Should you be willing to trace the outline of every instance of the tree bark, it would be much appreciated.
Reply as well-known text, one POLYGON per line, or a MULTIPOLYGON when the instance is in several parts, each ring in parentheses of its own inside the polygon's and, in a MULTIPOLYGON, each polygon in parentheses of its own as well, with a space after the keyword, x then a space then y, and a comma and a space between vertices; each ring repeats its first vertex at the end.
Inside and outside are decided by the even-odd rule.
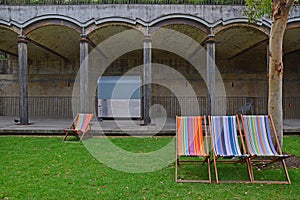
POLYGON ((269 75, 268 73, 269 81, 268 108, 268 113, 272 115, 275 127, 277 131, 278 136, 281 146, 283 145, 283 120, 282 97, 282 89, 283 67, 283 58, 282 60, 283 53, 282 48, 283 40, 288 18, 289 12, 294 1, 294 0, 289 1, 283 0, 285 1, 272 0, 272 18, 273 22, 271 28, 270 36, 269 41, 269 50, 270 50, 269 54, 270 58, 269 67, 269 75))

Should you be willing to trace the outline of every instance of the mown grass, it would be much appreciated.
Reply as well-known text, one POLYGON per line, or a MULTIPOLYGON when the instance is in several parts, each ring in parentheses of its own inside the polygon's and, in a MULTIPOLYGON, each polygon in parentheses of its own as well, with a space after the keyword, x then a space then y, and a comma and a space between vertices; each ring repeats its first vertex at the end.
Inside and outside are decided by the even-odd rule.
MULTIPOLYGON (((299 199, 300 193, 300 169, 289 168, 292 185, 241 184, 213 184, 191 183, 175 183, 174 178, 174 163, 160 170, 147 173, 128 173, 112 169, 103 164, 93 157, 85 147, 83 143, 62 143, 60 137, 0 137, 0 199, 299 199)), ((125 150, 135 152, 150 152, 158 149, 170 142, 172 138, 165 137, 132 138, 111 138, 110 140, 116 145, 125 150)), ((300 136, 290 136, 285 138, 283 151, 300 156, 300 136)), ((248 179, 243 168, 237 170, 238 166, 232 165, 234 167, 220 166, 220 173, 226 178, 232 178, 233 171, 236 171, 238 178, 248 179), (244 171, 240 174, 238 170, 244 171)), ((279 169, 268 168, 262 171, 275 178, 280 178, 279 169)), ((187 169, 190 173, 194 173, 195 169, 187 169)))

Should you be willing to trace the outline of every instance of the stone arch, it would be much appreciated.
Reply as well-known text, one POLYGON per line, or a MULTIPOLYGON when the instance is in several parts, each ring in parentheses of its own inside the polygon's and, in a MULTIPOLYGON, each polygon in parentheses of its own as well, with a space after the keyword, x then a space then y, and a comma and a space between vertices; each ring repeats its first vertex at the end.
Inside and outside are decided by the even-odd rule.
MULTIPOLYGON (((129 31, 129 33, 132 31, 136 32, 140 37, 140 39, 141 49, 137 50, 133 52, 128 52, 118 58, 114 58, 106 70, 104 74, 107 75, 112 75, 117 76, 121 75, 126 71, 130 69, 143 63, 143 56, 142 52, 144 32, 145 27, 144 27, 139 24, 130 23, 122 21, 110 21, 106 20, 96 21, 98 22, 94 24, 90 24, 85 30, 88 38, 89 38, 89 42, 93 44, 92 46, 95 48, 95 52, 92 52, 92 58, 93 56, 97 57, 98 52, 103 56, 106 56, 106 54, 102 52, 101 48, 103 45, 101 44, 107 40, 112 41, 108 38, 115 35, 117 38, 119 33, 129 34, 125 31, 129 31)), ((113 20, 110 17, 109 20, 113 20)))
POLYGON ((8 26, 4 24, 0 24, 0 36, 1 34, 0 43, 0 51, 15 56, 16 58, 18 53, 17 48, 18 32, 18 28, 14 26, 8 26))
POLYGON ((52 96, 59 95, 59 96, 70 95, 71 84, 74 78, 73 74, 79 67, 80 63, 79 59, 80 51, 80 35, 82 31, 80 23, 68 17, 57 15, 58 16, 45 15, 26 21, 22 26, 23 28, 21 34, 25 36, 27 41, 27 46, 28 52, 27 56, 28 60, 28 73, 32 75, 28 77, 29 85, 29 91, 31 91, 33 95, 52 96))
POLYGON ((264 26, 260 26, 253 24, 247 23, 238 22, 234 23, 231 23, 224 25, 219 24, 212 29, 212 34, 217 43, 222 43, 226 42, 227 43, 223 46, 230 48, 230 43, 238 43, 234 45, 237 52, 234 52, 234 50, 226 51, 232 55, 226 59, 232 59, 237 56, 253 48, 262 43, 267 43, 268 41, 269 34, 269 30, 268 28, 264 26))
POLYGON ((61 59, 70 63, 78 59, 79 51, 79 45, 80 35, 82 32, 81 23, 69 17, 58 15, 44 15, 29 20, 24 23, 20 34, 25 35, 29 43, 28 42, 29 60, 32 55, 38 54, 41 59, 51 56, 51 59, 61 59), (61 45, 63 43, 66 45, 61 45))
POLYGON ((101 23, 99 23, 99 22, 91 24, 85 28, 85 33, 94 47, 113 35, 129 30, 133 30, 137 31, 142 34, 145 33, 145 27, 131 23, 129 23, 122 21, 107 21, 106 19, 104 23, 103 19, 101 23))
POLYGON ((300 30, 300 18, 297 19, 299 20, 293 20, 290 22, 288 22, 285 33, 284 37, 283 46, 283 50, 284 56, 289 55, 287 54, 292 54, 295 52, 300 52, 300 44, 299 40, 300 34, 299 36, 300 30))
POLYGON ((81 24, 75 20, 72 19, 64 16, 54 15, 56 16, 44 16, 36 18, 33 19, 26 22, 23 26, 23 34, 26 35, 35 30, 46 26, 53 25, 57 25, 67 27, 74 30, 79 33, 83 32, 82 31, 81 24))
MULTIPOLYGON (((18 58, 18 42, 17 44, 18 38, 18 28, 12 25, 9 26, 5 24, 0 24, 0 36, 1 34, 0 43, 0 56, 4 56, 5 60, 0 60, 0 74, 16 74, 18 71, 18 62, 17 64, 18 58)), ((2 88, 5 90, 0 89, 0 93, 3 92, 1 95, 7 94, 4 92, 11 89, 2 88)), ((3 81, 6 82, 8 81, 3 81)))
POLYGON ((241 96, 254 98, 267 96, 267 87, 268 89, 267 80, 267 50, 269 35, 269 30, 267 26, 261 25, 250 24, 246 22, 234 22, 225 24, 220 23, 213 28, 213 33, 216 44, 216 62, 219 69, 224 76, 225 85, 228 96, 236 97, 241 96), (257 83, 261 85, 260 90, 257 90, 255 86, 257 83))
POLYGON ((15 34, 19 34, 20 30, 21 29, 16 26, 10 23, 5 23, 5 22, 0 20, 0 29, 3 29, 1 28, 6 29, 7 29, 11 31, 17 33, 15 34))
POLYGON ((103 28, 111 26, 118 26, 125 27, 125 29, 134 29, 138 31, 143 32, 143 27, 140 25, 135 24, 137 23, 129 23, 126 21, 117 21, 119 20, 114 21, 114 19, 109 19, 113 21, 104 21, 90 24, 85 28, 85 32, 88 36, 92 34, 96 31, 103 28))
MULTIPOLYGON (((295 97, 300 91, 299 87, 300 83, 299 79, 300 73, 298 61, 300 54, 300 18, 295 18, 288 22, 284 37, 283 44, 283 56, 284 74, 283 79, 284 77, 283 94, 286 97, 295 97)), ((290 118, 295 117, 297 112, 295 112, 297 105, 289 98, 285 98, 285 103, 284 105, 286 110, 288 110, 285 115, 290 118)))
POLYGON ((296 18, 289 19, 287 25, 287 29, 294 28, 300 28, 300 17, 296 17, 296 18))
POLYGON ((167 15, 169 16, 164 16, 156 19, 152 21, 149 25, 149 26, 153 27, 153 31, 155 31, 155 29, 165 27, 163 26, 178 24, 182 24, 197 28, 198 29, 207 34, 209 34, 210 29, 209 25, 210 27, 209 23, 202 19, 194 16, 184 15, 167 15))
POLYGON ((249 23, 246 21, 240 20, 242 21, 236 21, 235 19, 235 21, 223 23, 216 25, 212 28, 212 33, 215 35, 227 29, 235 27, 243 27, 252 28, 261 32, 268 36, 269 34, 270 28, 265 24, 257 25, 259 24, 253 24, 249 23))

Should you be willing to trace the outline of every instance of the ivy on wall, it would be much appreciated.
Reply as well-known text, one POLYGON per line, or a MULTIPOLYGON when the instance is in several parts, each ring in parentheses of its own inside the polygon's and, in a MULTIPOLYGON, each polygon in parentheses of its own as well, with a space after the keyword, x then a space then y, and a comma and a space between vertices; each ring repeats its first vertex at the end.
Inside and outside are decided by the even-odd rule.
POLYGON ((3 55, 0 54, 0 61, 7 60, 7 58, 3 55))

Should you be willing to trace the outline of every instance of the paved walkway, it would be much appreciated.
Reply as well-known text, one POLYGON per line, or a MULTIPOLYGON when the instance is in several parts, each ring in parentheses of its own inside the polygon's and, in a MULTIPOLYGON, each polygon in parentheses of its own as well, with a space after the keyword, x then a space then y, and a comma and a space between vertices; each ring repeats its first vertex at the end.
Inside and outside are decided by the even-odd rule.
MULTIPOLYGON (((142 125, 143 121, 137 120, 105 120, 99 123, 96 118, 93 118, 91 122, 92 123, 91 130, 92 133, 98 135, 104 134, 115 135, 163 135, 175 135, 175 119, 168 119, 165 123, 165 121, 161 119, 157 119, 153 120, 153 124, 146 126, 142 125)), ((19 125, 19 123, 15 122, 13 117, 6 117, 0 116, 0 134, 31 134, 35 135, 39 134, 44 135, 60 135, 64 134, 63 129, 70 127, 72 120, 71 118, 53 118, 45 119, 47 118, 32 119, 29 121, 31 125, 19 125)))
MULTIPOLYGON (((152 125, 148 126, 143 126, 142 121, 136 120, 132 121, 128 120, 106 120, 99 122, 94 118, 91 123, 93 124, 91 130, 93 134, 100 135, 106 134, 107 135, 175 135, 175 119, 169 119, 165 121, 161 119, 154 119, 152 125)), ((2 135, 6 134, 11 135, 17 134, 22 135, 64 135, 63 129, 69 127, 73 119, 65 118, 61 119, 55 118, 45 119, 47 118, 31 119, 30 121, 30 125, 20 125, 14 121, 14 117, 6 117, 0 116, 0 134, 2 135)), ((300 119, 289 119, 284 121, 284 133, 300 133, 300 119)))

